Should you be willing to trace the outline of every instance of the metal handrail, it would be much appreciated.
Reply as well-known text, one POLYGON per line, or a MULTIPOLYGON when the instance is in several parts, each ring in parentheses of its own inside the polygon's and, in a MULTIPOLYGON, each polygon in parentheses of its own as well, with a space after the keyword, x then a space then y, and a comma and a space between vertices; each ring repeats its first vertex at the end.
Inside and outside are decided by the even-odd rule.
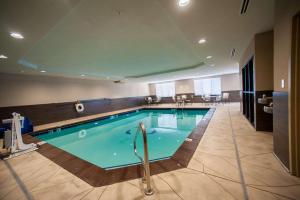
POLYGON ((135 135, 134 142, 134 151, 135 155, 139 158, 142 164, 143 170, 143 179, 145 180, 146 184, 145 194, 147 195, 151 195, 154 193, 151 187, 150 180, 150 176, 149 157, 148 150, 147 135, 146 130, 144 125, 141 121, 139 124, 139 126, 135 135), (142 157, 138 155, 136 147, 136 142, 137 136, 140 131, 139 131, 140 129, 143 136, 144 157, 144 161, 142 157))

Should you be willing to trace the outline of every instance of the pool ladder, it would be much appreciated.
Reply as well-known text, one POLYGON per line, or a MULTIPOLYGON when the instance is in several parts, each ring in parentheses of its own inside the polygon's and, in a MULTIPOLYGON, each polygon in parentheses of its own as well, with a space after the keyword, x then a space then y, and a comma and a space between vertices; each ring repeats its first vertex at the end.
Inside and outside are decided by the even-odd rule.
POLYGON ((150 174, 149 159, 148 150, 147 135, 145 127, 143 123, 141 122, 140 122, 135 135, 134 140, 134 153, 140 160, 142 164, 143 172, 143 177, 142 179, 145 184, 146 182, 146 186, 145 193, 147 195, 151 195, 154 193, 151 187, 150 180, 150 174), (137 136, 139 132, 141 132, 143 136, 144 157, 144 159, 140 156, 139 156, 137 152, 136 145, 137 136))

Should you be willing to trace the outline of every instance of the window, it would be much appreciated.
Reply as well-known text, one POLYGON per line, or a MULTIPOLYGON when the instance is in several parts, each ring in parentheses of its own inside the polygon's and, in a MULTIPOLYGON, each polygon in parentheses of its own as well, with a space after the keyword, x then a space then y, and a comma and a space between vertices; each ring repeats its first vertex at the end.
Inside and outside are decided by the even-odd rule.
POLYGON ((194 87, 195 95, 221 95, 221 82, 220 78, 209 78, 211 79, 206 79, 194 80, 194 87))
POLYGON ((156 96, 161 97, 171 97, 175 96, 175 83, 173 82, 169 82, 167 83, 162 83, 156 84, 156 96))

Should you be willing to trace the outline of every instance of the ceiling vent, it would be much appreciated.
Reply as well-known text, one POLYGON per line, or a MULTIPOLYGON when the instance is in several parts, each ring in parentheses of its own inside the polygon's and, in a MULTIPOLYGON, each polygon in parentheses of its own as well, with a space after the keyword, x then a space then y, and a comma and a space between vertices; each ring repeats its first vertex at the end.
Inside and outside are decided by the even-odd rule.
POLYGON ((241 15, 245 14, 247 10, 248 6, 250 0, 242 0, 240 12, 241 15))
POLYGON ((126 83, 128 79, 124 79, 120 80, 117 80, 113 81, 114 83, 119 84, 125 84, 126 83))

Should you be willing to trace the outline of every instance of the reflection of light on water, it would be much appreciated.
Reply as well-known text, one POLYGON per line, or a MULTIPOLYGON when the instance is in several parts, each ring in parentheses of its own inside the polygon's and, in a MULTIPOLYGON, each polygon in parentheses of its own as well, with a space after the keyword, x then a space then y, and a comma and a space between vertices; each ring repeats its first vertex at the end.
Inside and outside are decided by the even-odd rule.
POLYGON ((113 153, 114 156, 118 155, 116 154, 118 153, 113 153))
POLYGON ((99 123, 96 122, 93 124, 97 125, 99 123))
POLYGON ((206 120, 204 119, 203 119, 203 115, 196 115, 196 120, 195 118, 196 124, 196 125, 202 120, 206 120))
POLYGON ((158 127, 171 128, 177 128, 177 118, 176 114, 175 116, 171 114, 164 114, 159 116, 158 117, 158 127))
POLYGON ((78 138, 84 138, 85 137, 87 133, 86 130, 82 129, 84 130, 80 130, 78 133, 78 138))
POLYGON ((158 140, 161 140, 161 137, 158 137, 158 140))
POLYGON ((176 141, 179 142, 179 140, 176 141))

